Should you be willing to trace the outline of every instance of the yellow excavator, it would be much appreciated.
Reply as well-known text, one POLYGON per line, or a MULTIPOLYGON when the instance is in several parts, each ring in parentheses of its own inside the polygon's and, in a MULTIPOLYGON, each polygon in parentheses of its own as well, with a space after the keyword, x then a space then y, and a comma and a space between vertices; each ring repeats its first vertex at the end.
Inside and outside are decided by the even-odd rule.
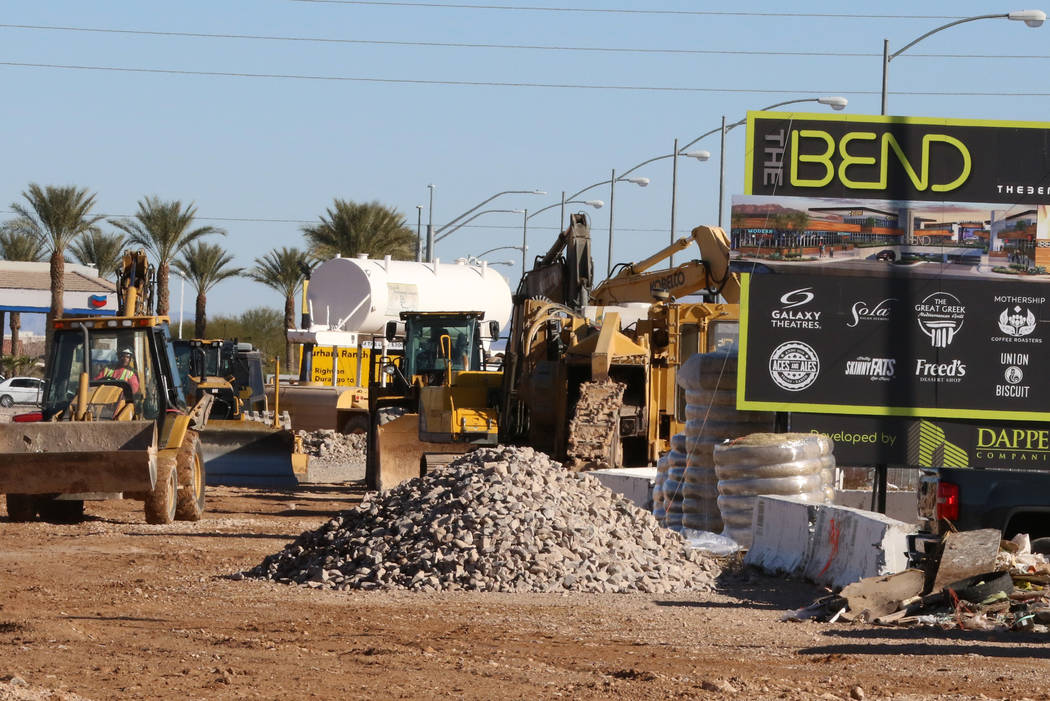
POLYGON ((398 364, 377 354, 372 360, 382 363, 380 373, 370 372, 371 377, 381 377, 369 387, 370 423, 365 482, 372 489, 387 489, 407 479, 418 476, 477 446, 497 444, 499 430, 499 391, 503 373, 484 369, 483 332, 496 339, 500 331, 498 321, 484 325, 483 312, 401 312, 401 322, 388 322, 386 330, 387 341, 401 341, 404 347, 398 364))
POLYGON ((272 421, 267 421, 268 403, 265 393, 261 354, 249 344, 225 339, 174 340, 175 357, 183 390, 191 402, 209 394, 212 400, 207 426, 199 432, 210 485, 279 487, 296 485, 307 474, 308 458, 297 436, 275 411, 272 421))
POLYGON ((116 316, 55 319, 52 323, 53 337, 45 373, 45 390, 41 411, 16 416, 12 423, 0 424, 0 492, 5 493, 8 516, 15 521, 28 521, 40 517, 51 521, 76 522, 84 516, 84 501, 122 497, 143 499, 146 522, 157 524, 200 520, 205 506, 205 468, 198 433, 206 424, 212 398, 205 396, 188 406, 178 379, 167 317, 152 314, 153 271, 143 250, 124 254, 118 277, 118 312, 116 316))

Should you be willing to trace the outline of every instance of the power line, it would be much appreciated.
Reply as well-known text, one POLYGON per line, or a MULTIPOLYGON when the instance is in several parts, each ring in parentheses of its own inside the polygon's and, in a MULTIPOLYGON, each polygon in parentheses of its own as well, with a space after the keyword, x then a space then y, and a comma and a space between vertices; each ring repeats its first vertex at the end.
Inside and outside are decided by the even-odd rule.
POLYGON ((416 2, 385 0, 290 0, 294 2, 397 7, 408 7, 519 11, 607 14, 703 16, 822 18, 847 19, 890 19, 947 20, 962 19, 958 16, 924 15, 893 15, 838 13, 768 12, 744 11, 700 11, 653 9, 593 8, 538 6, 469 4, 461 3, 416 2))
MULTIPOLYGON (((882 52, 794 51, 710 49, 656 48, 599 46, 579 46, 453 42, 390 40, 220 33, 185 32, 43 25, 0 24, 0 28, 39 31, 51 31, 110 34, 175 38, 192 38, 281 42, 417 47, 513 50, 670 55, 733 55, 756 56, 794 56, 852 58, 878 58, 882 52)), ((1037 55, 910 53, 906 57, 919 58, 964 58, 1017 60, 1022 59, 1049 59, 1050 55, 1037 55)))
MULTIPOLYGON (((36 63, 8 61, 0 61, 0 66, 69 70, 116 72, 192 76, 323 81, 413 85, 442 85, 468 87, 499 87, 618 91, 631 92, 703 93, 748 94, 811 95, 827 92, 825 90, 776 88, 772 89, 620 85, 523 82, 405 79, 347 76, 206 71, 36 63)), ((893 90, 890 94, 904 96, 969 97, 1050 97, 1050 92, 912 91, 893 90)), ((878 95, 878 91, 853 89, 846 93, 854 95, 878 95)))

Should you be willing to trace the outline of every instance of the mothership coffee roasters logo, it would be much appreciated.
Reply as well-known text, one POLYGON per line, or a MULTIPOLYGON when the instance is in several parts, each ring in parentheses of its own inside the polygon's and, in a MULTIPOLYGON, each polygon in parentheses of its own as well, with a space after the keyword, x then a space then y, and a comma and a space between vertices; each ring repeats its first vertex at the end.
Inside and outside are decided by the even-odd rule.
POLYGON ((1020 337, 1027 336, 1035 330, 1036 326, 1036 319, 1034 313, 1029 309, 1017 305, 1003 310, 998 319, 998 324, 1001 331, 1011 337, 1020 337))
POLYGON ((966 309, 959 299, 950 293, 939 291, 928 296, 921 302, 914 307, 917 322, 921 330, 929 337, 932 347, 937 348, 947 348, 963 325, 966 309))

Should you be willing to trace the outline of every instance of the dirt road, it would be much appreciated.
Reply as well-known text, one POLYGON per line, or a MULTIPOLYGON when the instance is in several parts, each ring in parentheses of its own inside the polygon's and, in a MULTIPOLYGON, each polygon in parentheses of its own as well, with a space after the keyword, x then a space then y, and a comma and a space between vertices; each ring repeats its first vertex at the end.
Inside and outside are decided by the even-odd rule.
POLYGON ((89 505, 90 520, 77 526, 0 523, 0 679, 19 678, 0 684, 0 698, 44 698, 39 690, 64 690, 91 699, 128 698, 518 698, 651 699, 732 696, 747 698, 914 698, 1050 698, 1050 662, 1044 636, 906 630, 779 621, 785 611, 809 603, 816 593, 806 585, 743 575, 724 577, 721 593, 703 596, 454 594, 320 591, 231 577, 361 498, 360 486, 318 484, 290 492, 222 488, 210 490, 207 516, 200 524, 144 525, 139 501, 89 505))

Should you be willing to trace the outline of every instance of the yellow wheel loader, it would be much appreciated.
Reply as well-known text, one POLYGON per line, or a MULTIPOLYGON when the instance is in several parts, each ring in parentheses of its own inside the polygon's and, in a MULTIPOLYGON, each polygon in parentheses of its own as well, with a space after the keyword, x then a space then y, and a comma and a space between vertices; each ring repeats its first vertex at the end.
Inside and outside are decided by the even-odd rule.
POLYGON ((178 379, 167 318, 152 315, 152 271, 143 251, 126 253, 118 278, 118 316, 58 319, 52 322, 53 338, 45 373, 45 389, 41 411, 17 416, 12 423, 0 424, 0 492, 6 494, 8 516, 17 522, 41 518, 74 523, 83 517, 84 501, 124 497, 142 499, 147 523, 162 524, 177 520, 199 521, 205 507, 205 469, 197 431, 206 424, 211 398, 207 397, 188 407, 178 379))
POLYGON ((386 333, 388 341, 403 340, 403 351, 399 364, 373 356, 373 361, 384 362, 380 373, 370 372, 371 377, 380 376, 369 389, 370 423, 365 481, 372 489, 387 489, 443 464, 477 446, 495 445, 498 437, 499 391, 503 373, 484 369, 482 332, 496 339, 500 330, 496 321, 485 327, 482 312, 401 312, 401 322, 388 322, 386 333))
POLYGON ((290 426, 283 425, 275 410, 272 422, 267 420, 268 406, 263 380, 261 354, 247 343, 218 339, 193 339, 174 341, 175 355, 183 390, 191 402, 208 395, 213 399, 207 424, 199 434, 210 485, 294 487, 307 474, 308 458, 290 426))

